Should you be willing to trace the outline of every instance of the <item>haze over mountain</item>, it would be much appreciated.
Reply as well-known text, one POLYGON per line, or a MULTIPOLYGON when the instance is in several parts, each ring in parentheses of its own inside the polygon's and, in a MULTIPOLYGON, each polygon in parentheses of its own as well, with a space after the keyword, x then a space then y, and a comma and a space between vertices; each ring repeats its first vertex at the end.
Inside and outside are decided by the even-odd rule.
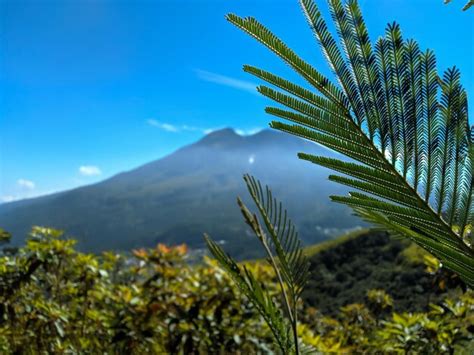
POLYGON ((20 244, 33 224, 62 229, 79 240, 79 248, 95 252, 107 249, 125 250, 142 246, 152 246, 159 242, 172 244, 186 243, 193 248, 203 248, 203 233, 207 232, 215 239, 227 242, 226 250, 241 258, 257 256, 256 239, 248 231, 236 203, 236 196, 241 196, 245 202, 250 202, 241 176, 245 173, 250 173, 272 188, 275 196, 282 201, 296 224, 304 242, 311 243, 320 241, 362 224, 347 208, 330 202, 327 196, 337 193, 344 193, 345 189, 327 180, 328 171, 298 159, 295 154, 302 151, 317 154, 331 154, 322 147, 307 141, 271 130, 265 130, 250 136, 240 136, 231 129, 223 129, 209 134, 194 144, 188 145, 165 157, 96 184, 37 198, 0 205, 0 226, 13 234, 13 244, 20 244))

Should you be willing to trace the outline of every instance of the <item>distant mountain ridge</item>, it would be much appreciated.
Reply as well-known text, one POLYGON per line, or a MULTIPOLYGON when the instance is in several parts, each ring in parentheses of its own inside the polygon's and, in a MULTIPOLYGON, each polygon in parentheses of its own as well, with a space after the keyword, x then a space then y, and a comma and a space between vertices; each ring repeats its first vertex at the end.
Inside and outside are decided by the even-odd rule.
POLYGON ((62 229, 79 240, 79 248, 90 251, 99 251, 107 249, 123 250, 141 246, 150 246, 160 242, 173 244, 185 242, 195 249, 203 246, 202 234, 205 232, 229 244, 226 249, 236 256, 243 258, 257 256, 254 237, 250 236, 235 202, 237 195, 249 202, 242 178, 243 173, 250 173, 271 187, 277 197, 282 200, 296 224, 304 241, 314 243, 361 224, 346 208, 329 202, 328 194, 345 192, 343 188, 327 181, 327 172, 316 166, 299 160, 296 156, 299 151, 328 155, 328 151, 317 145, 292 136, 269 130, 264 130, 251 136, 240 136, 231 129, 223 129, 209 134, 193 144, 186 146, 163 158, 119 174, 96 184, 33 199, 14 202, 0 206, 0 226, 14 234, 13 243, 20 243, 32 225, 42 225, 62 229))

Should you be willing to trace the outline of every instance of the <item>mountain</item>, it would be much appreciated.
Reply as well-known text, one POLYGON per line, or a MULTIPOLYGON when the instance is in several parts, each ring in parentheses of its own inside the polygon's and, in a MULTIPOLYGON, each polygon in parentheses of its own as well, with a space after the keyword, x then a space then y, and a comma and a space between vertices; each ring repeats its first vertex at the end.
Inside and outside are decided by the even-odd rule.
POLYGON ((301 151, 317 154, 331 154, 316 144, 268 129, 251 136, 240 136, 231 129, 223 129, 209 134, 194 144, 188 145, 165 157, 96 184, 37 198, 0 205, 0 226, 13 234, 13 243, 20 244, 32 225, 41 225, 62 229, 79 240, 79 249, 96 252, 107 249, 124 250, 141 246, 150 246, 160 242, 172 244, 186 243, 193 248, 203 248, 203 232, 226 243, 226 247, 235 257, 244 258, 257 256, 260 249, 255 247, 255 238, 248 232, 236 203, 236 196, 244 197, 244 202, 249 202, 242 177, 243 173, 250 173, 272 188, 275 195, 282 200, 299 229, 301 238, 307 243, 313 243, 341 233, 362 223, 344 207, 330 202, 327 196, 337 193, 345 193, 345 189, 327 180, 328 171, 298 159, 295 154, 301 151))

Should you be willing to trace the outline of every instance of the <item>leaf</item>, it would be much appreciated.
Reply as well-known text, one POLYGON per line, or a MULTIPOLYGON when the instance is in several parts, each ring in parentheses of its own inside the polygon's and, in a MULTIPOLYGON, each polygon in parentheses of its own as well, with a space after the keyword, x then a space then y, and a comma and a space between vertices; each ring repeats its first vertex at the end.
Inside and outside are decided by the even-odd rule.
POLYGON ((291 338, 289 336, 289 326, 275 303, 263 286, 259 283, 248 269, 239 267, 235 261, 230 256, 225 253, 219 245, 205 234, 205 240, 209 250, 219 263, 242 291, 254 305, 269 326, 279 347, 283 353, 288 353, 292 346, 291 338))
MULTIPOLYGON (((358 215, 397 234, 411 239, 438 257, 444 265, 458 273, 469 286, 474 287, 472 271, 474 256, 473 247, 464 241, 473 220, 473 153, 472 132, 468 125, 467 94, 461 84, 459 69, 451 68, 441 75, 437 74, 435 54, 431 51, 423 52, 415 40, 404 40, 399 24, 388 24, 384 37, 372 44, 357 1, 328 0, 329 8, 340 42, 331 33, 316 3, 312 0, 300 0, 302 9, 338 82, 332 83, 309 64, 301 59, 284 43, 253 18, 243 19, 235 15, 228 15, 229 21, 245 31, 277 54, 318 91, 306 89, 276 75, 246 64, 244 70, 275 87, 259 86, 259 93, 288 108, 268 107, 265 112, 293 124, 271 121, 271 127, 321 144, 354 160, 349 162, 299 153, 300 158, 332 169, 350 177, 331 175, 331 180, 354 188, 365 193, 352 192, 350 197, 333 197, 334 201, 350 205, 358 215)), ((251 183, 254 198, 264 219, 271 241, 281 241, 278 228, 272 232, 268 225, 274 224, 278 205, 272 207, 271 197, 257 185, 251 183)), ((284 252, 274 245, 286 283, 292 281, 290 270, 296 267, 283 258, 284 252)))
MULTIPOLYGON (((284 280, 289 288, 294 304, 300 295, 309 277, 309 263, 306 257, 302 252, 301 245, 296 229, 288 215, 286 210, 282 208, 282 203, 276 200, 268 186, 262 187, 259 181, 249 175, 244 175, 244 179, 247 185, 248 190, 258 209, 268 232, 269 238, 263 235, 272 251, 274 250, 279 262, 278 265, 284 280)), ((242 210, 245 207, 239 199, 239 204, 242 210)))
POLYGON ((302 250, 300 241, 294 225, 279 201, 273 197, 272 193, 268 186, 262 187, 261 183, 250 175, 243 175, 248 191, 258 209, 263 225, 255 214, 250 211, 240 198, 237 199, 240 209, 245 221, 251 228, 263 247, 267 256, 267 260, 275 272, 279 283, 285 309, 289 322, 282 318, 282 313, 270 297, 264 290, 263 286, 258 283, 250 271, 244 265, 243 269, 213 241, 205 235, 206 242, 211 253, 232 278, 243 292, 256 307, 272 330, 275 339, 283 353, 294 350, 295 354, 300 354, 300 347, 303 354, 313 350, 300 346, 297 329, 298 322, 297 317, 297 304, 309 276, 309 263, 302 250), (288 336, 292 331, 292 338, 288 336))

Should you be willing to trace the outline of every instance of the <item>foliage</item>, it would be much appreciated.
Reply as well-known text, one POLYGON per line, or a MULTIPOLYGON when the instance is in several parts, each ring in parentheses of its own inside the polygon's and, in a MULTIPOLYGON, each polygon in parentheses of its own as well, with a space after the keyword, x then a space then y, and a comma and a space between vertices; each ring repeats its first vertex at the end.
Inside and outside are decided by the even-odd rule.
POLYGON ((362 231, 348 239, 342 237, 343 243, 337 237, 332 246, 309 256, 311 276, 302 295, 303 300, 306 305, 314 307, 326 315, 335 316, 340 308, 347 304, 358 303, 367 303, 366 294, 369 289, 382 289, 391 296, 394 301, 393 311, 400 313, 407 312, 424 312, 429 310, 429 303, 438 303, 447 297, 456 297, 465 287, 464 283, 455 274, 444 268, 439 268, 439 262, 417 245, 405 239, 397 239, 390 237, 387 233, 374 230, 370 231, 362 231))
MULTIPOLYGON (((344 236, 339 240, 318 248, 313 247, 305 252, 298 246, 297 235, 280 203, 274 198, 268 187, 262 188, 260 182, 247 175, 243 177, 264 224, 238 199, 239 205, 246 221, 262 244, 267 253, 267 261, 273 268, 280 286, 284 309, 280 310, 266 290, 267 285, 257 281, 246 265, 240 266, 206 235, 210 251, 264 318, 272 331, 275 341, 282 353, 287 354, 301 351, 330 353, 375 352, 383 351, 391 353, 450 353, 456 350, 472 348, 474 339, 472 326, 474 302, 471 290, 465 293, 458 289, 454 294, 456 301, 448 298, 441 304, 429 303, 430 309, 412 313, 395 311, 395 301, 383 288, 366 290, 364 303, 345 303, 333 319, 312 308, 305 308, 301 319, 296 318, 297 310, 291 289, 296 289, 294 280, 305 279, 309 276, 291 276, 288 272, 301 270, 301 265, 307 265, 310 254, 310 269, 320 273, 322 266, 314 264, 313 259, 320 257, 328 261, 327 269, 320 274, 330 276, 325 280, 310 278, 307 294, 327 300, 339 296, 331 287, 346 288, 349 293, 354 292, 348 285, 365 285, 357 280, 344 285, 344 280, 357 274, 358 267, 354 264, 343 270, 343 274, 336 274, 334 268, 344 268, 346 259, 354 258, 357 264, 378 269, 372 274, 363 273, 361 280, 373 281, 375 272, 389 272, 403 277, 402 267, 411 269, 414 263, 420 263, 421 255, 425 257, 427 271, 432 275, 431 281, 422 286, 417 278, 402 281, 421 289, 444 290, 447 284, 451 287, 463 286, 462 282, 452 282, 452 276, 439 266, 431 256, 401 243, 386 243, 389 238, 385 233, 363 231, 344 236), (386 264, 392 254, 402 264, 393 270, 386 264), (357 247, 379 260, 365 260, 357 247), (325 290, 328 294, 314 293, 314 284, 325 290), (379 250, 368 248, 367 241, 375 242, 379 250), (293 331, 293 340, 289 337, 290 325, 293 331), (296 260, 296 266, 291 266, 289 260, 296 260), (292 297, 290 302, 288 294, 292 297)), ((397 285, 414 304, 413 292, 402 285, 397 285)), ((296 295, 307 299, 302 292, 304 282, 296 295)))
POLYGON ((267 261, 274 270, 281 289, 283 304, 287 306, 282 311, 266 291, 267 283, 258 282, 247 268, 249 264, 239 265, 208 237, 206 238, 210 251, 260 313, 268 324, 282 353, 299 353, 300 349, 295 344, 303 346, 306 351, 341 352, 365 351, 410 352, 432 352, 435 348, 443 352, 452 350, 457 343, 467 347, 474 337, 469 326, 473 309, 472 292, 465 294, 458 288, 464 284, 443 269, 434 269, 432 257, 426 253, 422 254, 404 241, 392 241, 386 233, 364 230, 344 236, 330 244, 326 243, 320 248, 313 247, 305 251, 299 247, 296 233, 280 203, 274 198, 268 187, 262 188, 261 183, 246 174, 245 180, 263 223, 238 198, 238 202, 245 219, 267 252, 267 261), (299 322, 296 317, 297 311, 293 290, 298 277, 304 280, 309 277, 307 289, 302 293, 302 285, 296 295, 304 300, 307 307, 299 322), (374 286, 393 286, 391 290, 403 295, 417 313, 398 312, 399 306, 387 291, 374 286), (319 302, 330 302, 336 298, 341 304, 328 313, 337 318, 329 318, 327 313, 323 316, 320 308, 311 308, 319 302), (287 275, 288 270, 299 270, 309 262, 314 275, 304 277, 287 275), (446 300, 443 306, 432 304, 433 301, 442 301, 447 284, 457 291, 449 294, 459 299, 455 301, 446 300), (343 296, 349 294, 355 302, 359 290, 363 290, 365 298, 356 303, 343 296), (426 256, 427 267, 421 266, 420 255, 426 256), (288 338, 292 324, 294 332, 293 339, 288 338), (290 267, 288 260, 296 260, 296 266, 290 267), (413 293, 420 293, 420 297, 414 297, 413 293), (459 306, 458 311, 454 310, 455 303, 459 306), (292 245, 289 252, 286 245, 292 245), (430 292, 441 294, 431 296, 430 292))
POLYGON ((388 24, 385 36, 372 45, 357 0, 351 0, 343 4, 341 0, 329 0, 329 9, 340 40, 340 48, 332 34, 313 0, 300 0, 304 13, 338 82, 334 83, 297 55, 277 37, 254 18, 242 18, 232 14, 227 17, 229 21, 259 41, 287 63, 321 95, 264 70, 246 65, 243 70, 282 90, 260 85, 258 92, 288 108, 268 107, 265 112, 294 123, 271 122, 273 128, 316 142, 352 159, 348 161, 300 153, 300 158, 334 170, 346 176, 331 175, 330 180, 357 189, 348 196, 331 196, 332 200, 352 207, 355 213, 365 220, 393 233, 411 239, 435 255, 445 266, 459 274, 469 286, 474 286, 474 251, 467 238, 471 233, 471 224, 474 210, 472 197, 473 177, 472 173, 474 148, 468 123, 467 94, 460 82, 460 72, 455 67, 447 70, 440 79, 436 69, 436 58, 432 51, 421 51, 416 41, 404 39, 397 23, 388 24))
MULTIPOLYGON (((186 354, 230 353, 237 354, 278 352, 273 343, 271 330, 255 308, 244 298, 215 261, 205 258, 202 264, 192 265, 187 264, 187 248, 183 245, 171 247, 160 244, 152 249, 139 249, 128 255, 106 252, 99 256, 77 252, 74 248, 75 242, 64 238, 61 232, 46 228, 35 227, 26 245, 18 250, 4 249, 0 259, 0 353, 37 354, 41 353, 62 354, 92 353, 127 354, 159 353, 186 354)), ((438 349, 435 353, 450 353, 457 351, 473 352, 474 295, 471 291, 450 294, 431 305, 429 309, 418 309, 413 312, 398 311, 397 301, 385 290, 368 290, 365 300, 347 304, 329 316, 304 303, 297 304, 300 309, 297 329, 301 344, 325 353, 378 353, 384 349, 388 352, 432 353, 431 349, 438 349)), ((273 267, 262 261, 245 263, 245 268, 265 289, 277 308, 281 309, 280 286, 273 267)))
POLYGON ((303 340, 323 352, 354 353, 391 353, 410 354, 427 353, 446 354, 455 352, 468 354, 474 345, 474 339, 472 325, 474 310, 474 300, 472 291, 467 292, 455 300, 447 299, 440 305, 432 304, 430 311, 415 313, 398 313, 394 312, 378 313, 384 308, 390 308, 392 303, 391 297, 381 290, 369 290, 368 299, 373 299, 366 304, 353 304, 342 307, 336 318, 331 318, 319 315, 316 310, 309 310, 308 321, 300 326, 300 330, 303 340), (378 307, 372 308, 374 301, 379 303, 378 307))
POLYGON ((241 269, 236 262, 228 255, 222 249, 218 244, 206 236, 206 241, 210 250, 213 255, 236 283, 242 291, 255 306, 268 324, 281 351, 285 354, 291 353, 300 354, 300 347, 297 329, 298 321, 297 316, 300 297, 309 276, 309 264, 303 252, 296 230, 281 203, 274 198, 271 191, 267 186, 263 189, 259 181, 248 175, 243 176, 249 192, 257 208, 263 222, 245 206, 241 199, 237 200, 245 220, 259 240, 265 250, 268 262, 277 275, 284 306, 284 310, 279 309, 263 284, 257 281, 252 273, 244 265, 241 269), (283 316, 284 312, 288 318, 288 322, 283 316))
MULTIPOLYGON (((80 253, 73 249, 75 241, 62 239, 62 232, 46 228, 34 227, 26 245, 15 253, 0 255, 0 353, 112 353, 141 354, 146 352, 159 353, 203 353, 238 352, 249 353, 266 350, 271 343, 269 330, 253 308, 239 296, 237 289, 211 259, 205 259, 203 265, 192 266, 186 265, 187 250, 186 246, 169 247, 159 244, 156 248, 135 250, 132 255, 121 255, 107 252, 100 256, 80 253)), ((255 265, 248 268, 258 279, 273 280, 274 276, 271 269, 255 265)), ((269 282, 268 293, 275 294, 277 286, 269 282)))

